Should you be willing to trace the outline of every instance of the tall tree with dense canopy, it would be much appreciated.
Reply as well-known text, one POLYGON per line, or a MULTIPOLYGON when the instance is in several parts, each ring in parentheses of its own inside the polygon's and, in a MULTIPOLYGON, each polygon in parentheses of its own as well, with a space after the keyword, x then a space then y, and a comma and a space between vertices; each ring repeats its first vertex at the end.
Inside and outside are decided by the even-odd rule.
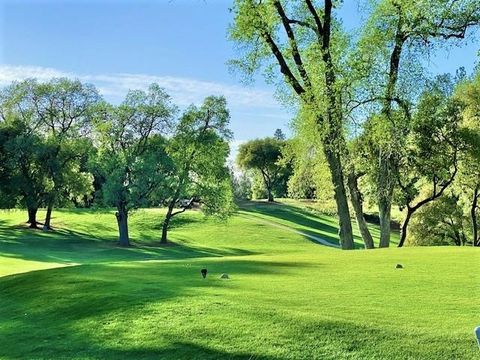
POLYGON ((43 230, 50 230, 53 206, 72 194, 63 190, 71 188, 75 192, 82 190, 89 191, 90 176, 80 170, 80 160, 91 144, 87 136, 90 132, 92 124, 93 110, 101 99, 93 85, 83 84, 79 80, 74 81, 64 78, 57 78, 45 83, 33 84, 31 98, 35 116, 38 124, 37 130, 42 133, 48 146, 48 150, 44 155, 44 163, 52 185, 46 197, 47 210, 43 230))
POLYGON ((43 155, 46 151, 46 147, 44 141, 37 135, 32 130, 25 122, 18 118, 7 118, 0 123, 0 157, 2 161, 1 167, 0 188, 2 202, 1 206, 12 207, 18 203, 27 208, 28 214, 28 221, 30 228, 37 228, 37 211, 44 203, 49 186, 48 175, 43 164, 43 155))
POLYGON ((373 2, 373 9, 363 32, 363 37, 359 43, 357 57, 365 60, 362 66, 370 74, 359 92, 362 96, 360 104, 377 104, 375 125, 370 128, 383 135, 376 142, 375 177, 380 223, 380 247, 388 247, 390 243, 390 224, 392 200, 396 183, 395 179, 397 150, 402 148, 402 140, 405 134, 398 122, 410 117, 412 97, 418 94, 418 81, 422 71, 419 67, 419 54, 451 41, 464 39, 470 27, 480 24, 480 8, 476 0, 423 0, 419 1, 401 0, 381 0, 373 2))
POLYGON ((315 126, 318 130, 319 138, 323 145, 323 150, 330 169, 339 219, 339 231, 340 241, 343 249, 353 249, 353 236, 346 190, 342 159, 345 149, 345 143, 341 95, 342 91, 342 73, 338 70, 343 61, 345 43, 344 35, 333 14, 334 3, 330 0, 325 0, 322 7, 310 0, 291 2, 276 0, 269 1, 247 0, 236 0, 234 7, 234 22, 230 30, 230 38, 241 46, 245 51, 244 57, 232 63, 249 75, 263 65, 270 70, 277 68, 285 81, 278 85, 295 99, 300 108, 305 108, 315 119, 315 126))
POLYGON ((206 98, 201 106, 190 106, 183 114, 168 145, 167 153, 172 165, 169 171, 166 183, 158 191, 156 196, 167 205, 167 211, 162 226, 161 243, 166 244, 168 240, 168 230, 172 218, 182 213, 192 206, 195 201, 200 202, 202 210, 207 214, 228 215, 233 208, 233 192, 231 186, 230 172, 226 165, 229 149, 228 142, 231 138, 231 132, 228 128, 230 117, 225 98, 221 96, 211 96, 206 98), (180 205, 179 201, 189 199, 180 205), (179 209, 175 210, 178 205, 179 209))
MULTIPOLYGON (((33 200, 31 193, 28 197, 29 222, 36 225, 36 210, 39 204, 45 202, 47 209, 44 230, 50 229, 50 225, 52 210, 55 204, 71 195, 66 189, 74 190, 77 194, 80 190, 88 188, 89 176, 80 170, 79 161, 83 154, 88 142, 84 136, 88 134, 92 115, 91 110, 101 99, 93 86, 59 77, 44 83, 40 83, 33 79, 15 83, 4 89, 1 95, 1 110, 3 118, 15 118, 20 120, 30 137, 37 137, 42 144, 41 167, 48 180, 42 191, 42 199, 33 200)), ((24 169, 23 173, 25 177, 28 172, 24 169)), ((27 148, 22 153, 26 156, 27 148)))
POLYGON ((104 104, 99 111, 96 127, 97 133, 97 140, 100 144, 98 159, 100 171, 105 179, 102 189, 103 198, 106 203, 116 207, 116 216, 119 232, 119 244, 123 246, 129 246, 128 220, 129 212, 147 202, 150 197, 165 180, 170 164, 166 155, 166 140, 161 135, 171 131, 175 107, 171 104, 169 96, 156 84, 152 84, 146 92, 138 90, 129 92, 121 105, 115 106, 104 104))
POLYGON ((409 223, 414 213, 424 206, 442 196, 447 188, 451 186, 458 172, 458 165, 459 153, 465 147, 460 131, 462 108, 461 103, 456 99, 452 97, 453 91, 453 84, 447 78, 440 76, 425 92, 418 103, 417 110, 412 118, 406 142, 408 146, 396 167, 398 172, 397 178, 399 189, 399 205, 406 208, 406 215, 401 227, 399 247, 403 246, 405 242, 409 223), (426 186, 428 190, 424 189, 423 195, 420 190, 426 186))

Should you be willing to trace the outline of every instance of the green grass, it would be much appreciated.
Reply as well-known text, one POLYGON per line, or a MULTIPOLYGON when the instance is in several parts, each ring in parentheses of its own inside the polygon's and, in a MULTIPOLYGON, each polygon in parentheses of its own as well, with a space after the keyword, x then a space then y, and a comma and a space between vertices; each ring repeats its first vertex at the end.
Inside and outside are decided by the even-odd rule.
POLYGON ((160 231, 162 210, 141 210, 131 216, 131 234, 134 244, 129 250, 115 247, 116 227, 113 211, 57 211, 53 220, 58 229, 52 234, 29 230, 20 225, 25 219, 25 213, 16 211, 0 213, 0 277, 0 327, 0 359, 56 358, 103 359, 137 358, 142 359, 313 359, 476 359, 479 353, 471 330, 480 323, 478 300, 480 295, 479 250, 470 248, 395 248, 370 251, 360 250, 347 252, 319 245, 301 235, 259 220, 267 220, 337 241, 334 219, 288 205, 256 204, 242 207, 240 213, 225 222, 207 219, 195 212, 182 214, 173 225, 171 237, 179 246, 155 247, 160 231), (210 270, 206 280, 202 279, 199 271, 204 265, 210 270), (231 276, 230 280, 218 279, 225 272, 231 276), (396 263, 402 263, 405 269, 395 270, 396 263))

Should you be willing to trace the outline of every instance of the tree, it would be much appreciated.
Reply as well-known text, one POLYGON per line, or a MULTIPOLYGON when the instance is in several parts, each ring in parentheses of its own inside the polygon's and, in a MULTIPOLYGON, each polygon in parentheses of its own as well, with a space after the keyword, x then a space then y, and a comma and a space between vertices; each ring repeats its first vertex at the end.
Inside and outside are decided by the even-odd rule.
POLYGON ((5 161, 3 166, 6 177, 2 177, 1 185, 3 194, 8 196, 10 202, 16 199, 27 208, 28 216, 27 222, 31 228, 37 228, 37 210, 44 202, 48 184, 46 171, 42 164, 42 157, 45 152, 45 145, 43 139, 36 132, 37 124, 31 100, 31 88, 37 83, 33 80, 27 80, 19 83, 13 83, 2 90, 0 94, 0 113, 3 129, 2 144, 2 151, 5 161))
MULTIPOLYGON (((69 196, 67 189, 78 191, 88 188, 89 176, 85 173, 79 171, 79 161, 85 148, 85 140, 80 137, 86 135, 90 126, 91 115, 90 110, 99 100, 98 93, 93 86, 62 78, 39 84, 34 78, 12 84, 3 90, 1 96, 1 110, 3 118, 15 118, 19 120, 30 138, 37 137, 36 143, 42 142, 41 166, 43 174, 47 176, 47 180, 41 194, 37 193, 42 199, 32 199, 33 193, 29 195, 27 205, 29 213, 29 222, 36 226, 36 210, 41 202, 48 206, 44 226, 45 231, 49 229, 53 205, 69 196)), ((36 181, 43 183, 45 179, 34 180, 30 179, 29 183, 36 181)), ((23 149, 23 153, 26 157, 30 149, 23 149)), ((26 177, 29 172, 24 169, 23 173, 26 177)))
POLYGON ((252 182, 249 176, 244 172, 234 173, 236 172, 231 171, 233 194, 235 200, 250 200, 252 197, 252 182))
POLYGON ((274 138, 277 140, 283 141, 286 140, 286 137, 282 130, 279 128, 277 128, 274 133, 274 138))
POLYGON ((40 137, 36 135, 26 123, 20 119, 7 116, 0 125, 0 158, 2 159, 1 172, 0 191, 2 194, 3 205, 10 207, 16 205, 17 201, 22 205, 26 207, 28 211, 28 222, 31 228, 37 228, 37 212, 39 207, 43 204, 49 184, 47 174, 43 165, 43 155, 45 152, 46 146, 40 137))
POLYGON ((480 71, 478 70, 473 79, 463 82, 457 87, 455 96, 464 106, 462 125, 462 136, 467 146, 466 151, 463 152, 459 160, 459 168, 458 185, 461 189, 463 195, 467 200, 472 232, 472 242, 474 246, 480 246, 479 222, 478 213, 480 210, 480 71))
POLYGON ((412 222, 411 231, 412 235, 408 239, 408 245, 423 245, 427 246, 438 245, 452 245, 461 246, 466 245, 467 241, 465 226, 468 218, 464 214, 462 207, 459 202, 459 196, 454 194, 448 194, 440 198, 436 201, 428 204, 419 210, 418 213, 412 222))
POLYGON ((409 145, 401 159, 402 162, 397 165, 398 173, 397 177, 400 190, 399 201, 400 207, 405 207, 407 212, 401 228, 399 247, 403 246, 406 239, 408 226, 413 214, 422 207, 442 196, 447 188, 451 186, 458 172, 458 161, 459 153, 464 147, 464 143, 460 135, 460 129, 462 109, 461 103, 452 97, 453 87, 452 81, 447 77, 439 76, 431 87, 426 90, 420 100, 412 120, 407 142, 409 145), (421 187, 430 186, 421 197, 421 187))
POLYGON ((425 0, 412 2, 408 0, 384 0, 376 3, 364 31, 363 39, 359 42, 359 58, 365 59, 361 67, 371 74, 366 77, 366 83, 361 90, 362 98, 357 104, 370 104, 375 101, 378 105, 376 126, 372 126, 375 132, 382 133, 382 140, 377 142, 376 147, 377 163, 376 176, 377 199, 380 222, 380 247, 388 247, 390 242, 390 225, 392 198, 394 193, 397 151, 401 147, 402 139, 405 135, 398 126, 398 119, 409 118, 410 107, 408 95, 417 94, 419 71, 411 71, 419 67, 418 54, 440 45, 449 40, 458 40, 464 38, 469 28, 480 24, 480 8, 475 0, 425 0), (409 59, 414 59, 406 64, 409 59))
POLYGON ((44 136, 49 149, 44 155, 44 163, 52 186, 46 197, 47 209, 43 230, 51 230, 51 216, 54 205, 71 195, 66 189, 75 190, 75 196, 81 190, 89 191, 90 175, 80 171, 80 161, 85 151, 91 145, 86 137, 90 131, 92 120, 93 110, 100 100, 97 90, 91 85, 83 84, 79 80, 74 81, 64 78, 57 78, 45 83, 32 82, 29 95, 33 108, 33 112, 37 126, 37 131, 44 136))
POLYGON ((97 137, 100 144, 98 156, 98 170, 105 179, 102 189, 103 199, 107 204, 115 206, 117 211, 116 216, 119 232, 119 245, 124 246, 129 246, 128 221, 129 212, 145 203, 165 180, 165 176, 170 170, 170 163, 166 151, 167 140, 161 135, 166 133, 171 129, 175 107, 171 104, 169 96, 156 84, 152 84, 146 92, 138 90, 129 92, 121 105, 115 106, 104 104, 98 110, 98 118, 96 122, 97 137))
POLYGON ((326 200, 333 199, 334 194, 329 171, 323 152, 321 148, 321 144, 313 142, 311 138, 306 134, 301 135, 297 129, 297 136, 286 143, 283 149, 283 157, 288 159, 292 166, 293 172, 288 181, 288 193, 290 197, 301 199, 313 199, 326 200))
POLYGON ((201 106, 190 106, 183 114, 168 145, 167 152, 172 165, 168 172, 167 181, 158 191, 156 197, 168 206, 162 227, 161 243, 166 245, 168 238, 168 230, 172 218, 186 211, 196 201, 201 202, 201 209, 207 214, 214 214, 220 216, 227 216, 233 208, 233 195, 229 170, 226 165, 229 150, 228 141, 231 137, 231 133, 228 127, 230 117, 224 97, 212 96, 206 98, 201 106), (180 209, 175 211, 176 205, 180 205, 180 209), (178 203, 184 199, 190 199, 187 201, 178 203))
POLYGON ((344 133, 344 116, 342 110, 342 72, 338 70, 343 62, 345 39, 340 27, 336 22, 332 10, 335 6, 331 0, 325 0, 322 8, 317 7, 312 0, 293 2, 276 0, 268 1, 246 0, 236 0, 233 10, 234 14, 234 22, 230 30, 230 38, 241 46, 245 51, 245 56, 231 63, 249 75, 264 64, 269 69, 275 69, 271 65, 275 64, 284 81, 278 86, 287 92, 287 96, 312 116, 319 136, 316 140, 322 143, 325 156, 330 169, 339 219, 339 231, 340 241, 343 249, 353 249, 353 237, 342 162, 342 158, 346 149, 344 133))
POLYGON ((249 141, 240 145, 237 157, 237 164, 243 169, 257 171, 261 176, 265 187, 267 191, 268 201, 270 202, 274 201, 273 193, 274 189, 282 180, 282 174, 284 166, 280 162, 282 155, 282 148, 285 142, 272 138, 263 138, 249 141))

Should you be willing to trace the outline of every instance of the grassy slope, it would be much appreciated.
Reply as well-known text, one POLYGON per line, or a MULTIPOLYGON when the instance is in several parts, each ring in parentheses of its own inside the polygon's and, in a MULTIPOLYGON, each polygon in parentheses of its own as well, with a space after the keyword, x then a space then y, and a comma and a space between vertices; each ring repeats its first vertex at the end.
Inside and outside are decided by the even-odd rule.
POLYGON ((112 245, 116 233, 114 217, 111 212, 57 212, 54 221, 63 227, 52 235, 18 228, 25 215, 18 212, 0 213, 0 275, 61 265, 77 265, 0 277, 0 358, 219 358, 246 358, 277 359, 291 358, 352 359, 474 359, 479 355, 471 331, 480 321, 477 302, 480 295, 480 275, 476 271, 480 258, 479 249, 461 248, 413 248, 347 252, 316 245, 301 235, 254 221, 258 217, 291 225, 336 240, 331 218, 319 219, 309 213, 288 207, 257 205, 246 208, 226 223, 207 220, 197 213, 184 214, 172 232, 172 238, 183 246, 160 248, 150 246, 159 233, 159 211, 139 211, 131 217, 131 233, 137 244, 133 249, 120 249, 112 245), (208 266, 209 274, 206 280, 201 279, 199 269, 208 266), (224 272, 231 274, 231 280, 220 280, 219 275, 224 272), (393 269, 398 261, 406 267, 402 270, 393 269))

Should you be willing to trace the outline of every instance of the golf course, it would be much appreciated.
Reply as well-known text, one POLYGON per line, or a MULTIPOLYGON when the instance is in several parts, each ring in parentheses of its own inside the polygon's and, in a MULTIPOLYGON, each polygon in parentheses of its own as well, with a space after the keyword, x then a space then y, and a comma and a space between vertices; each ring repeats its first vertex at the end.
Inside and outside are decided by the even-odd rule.
MULTIPOLYGON (((140 209, 131 215, 131 248, 118 247, 113 210, 58 210, 53 220, 57 227, 54 232, 28 229, 24 211, 2 211, 0 215, 0 359, 120 359, 124 358, 147 359, 421 359, 474 359, 479 356, 472 330, 480 321, 477 301, 480 295, 479 249, 470 247, 441 247, 391 248, 369 251, 361 249, 361 238, 357 236, 357 250, 345 252, 335 247, 338 243, 336 219, 301 207, 283 203, 245 202, 229 220, 208 219, 198 211, 188 211, 172 223, 170 246, 158 247, 163 209, 140 209), (333 244, 329 247, 316 242, 315 237, 333 244), (209 269, 204 280, 200 273, 201 268, 209 269), (226 272, 230 279, 219 278, 226 272)), ((371 226, 372 235, 379 236, 376 228, 371 226)))
POLYGON ((480 0, 0 0, 0 360, 468 360, 480 358, 480 0))

